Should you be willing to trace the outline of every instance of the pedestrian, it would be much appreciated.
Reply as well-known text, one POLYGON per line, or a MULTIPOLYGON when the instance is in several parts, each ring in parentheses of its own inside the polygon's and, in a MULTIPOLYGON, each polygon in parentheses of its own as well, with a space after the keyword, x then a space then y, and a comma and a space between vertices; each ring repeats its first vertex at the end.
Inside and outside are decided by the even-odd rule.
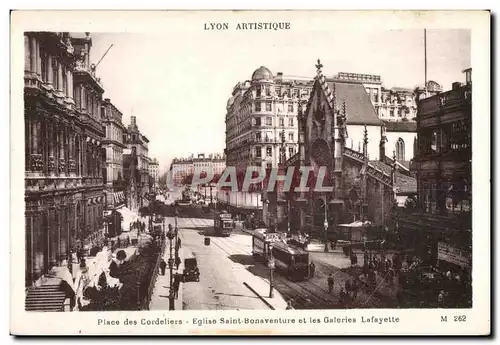
POLYGON ((333 291, 334 285, 334 279, 332 274, 330 272, 330 274, 327 279, 328 286, 329 292, 330 293, 334 292, 333 291))
POLYGON ((177 273, 174 276, 173 289, 174 287, 174 298, 177 299, 178 297, 178 293, 180 285, 181 277, 181 275, 177 273))
POLYGON ((445 291, 441 290, 438 295, 438 308, 442 308, 444 305, 444 292, 445 291))
POLYGON ((315 265, 312 261, 309 266, 309 272, 310 278, 314 277, 315 271, 315 265))
POLYGON ((292 310, 294 309, 292 303, 293 302, 289 300, 288 302, 287 300, 287 305, 286 310, 292 310))
POLYGON ((344 288, 341 287, 339 294, 339 300, 342 306, 346 305, 345 304, 347 295, 344 289, 344 288))
POLYGON ((181 260, 179 256, 176 256, 175 261, 177 271, 178 270, 181 263, 181 260))
POLYGON ((165 273, 167 264, 166 263, 164 259, 162 259, 160 265, 161 275, 163 275, 164 277, 165 273))

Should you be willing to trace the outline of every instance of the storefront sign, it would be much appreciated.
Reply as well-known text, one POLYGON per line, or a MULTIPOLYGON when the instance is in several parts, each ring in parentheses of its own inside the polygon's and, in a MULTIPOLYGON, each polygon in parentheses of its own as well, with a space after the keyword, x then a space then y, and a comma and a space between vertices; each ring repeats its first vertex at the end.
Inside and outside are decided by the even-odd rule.
POLYGON ((452 246, 443 242, 438 242, 438 260, 442 260, 464 267, 470 267, 471 264, 470 255, 469 253, 465 251, 452 246))

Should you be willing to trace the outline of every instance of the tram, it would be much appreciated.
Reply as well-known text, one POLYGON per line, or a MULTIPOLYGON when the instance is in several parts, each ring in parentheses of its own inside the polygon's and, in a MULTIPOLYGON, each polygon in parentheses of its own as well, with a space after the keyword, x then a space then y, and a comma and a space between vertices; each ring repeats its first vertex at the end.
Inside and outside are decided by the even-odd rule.
POLYGON ((267 233, 267 229, 256 229, 252 237, 252 254, 256 260, 261 260, 259 261, 267 262, 270 255, 270 247, 276 240, 280 240, 279 233, 267 233))
POLYGON ((252 237, 252 254, 256 261, 263 261, 265 264, 273 260, 275 269, 284 275, 289 279, 295 281, 308 279, 309 275, 309 253, 303 248, 287 241, 286 233, 267 232, 266 229, 256 229, 252 237))
POLYGON ((229 213, 225 211, 220 211, 222 212, 216 212, 214 216, 214 234, 217 236, 230 236, 233 229, 233 221, 230 213, 229 213))

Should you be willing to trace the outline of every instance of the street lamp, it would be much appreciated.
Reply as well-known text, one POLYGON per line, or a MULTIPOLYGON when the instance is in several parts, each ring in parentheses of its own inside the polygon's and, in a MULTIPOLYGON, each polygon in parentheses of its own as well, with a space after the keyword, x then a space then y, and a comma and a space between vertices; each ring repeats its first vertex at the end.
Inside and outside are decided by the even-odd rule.
POLYGON ((271 245, 269 245, 269 254, 270 256, 268 262, 269 271, 270 277, 269 281, 270 285, 269 298, 273 298, 274 296, 273 276, 273 272, 275 267, 275 258, 274 260, 272 249, 273 251, 273 246, 271 245))
POLYGON ((326 194, 324 197, 324 221, 325 239, 325 243, 324 252, 328 252, 328 239, 327 232, 328 228, 327 209, 326 194))
POLYGON ((167 238, 169 239, 170 245, 170 256, 168 260, 168 264, 170 272, 170 281, 169 300, 169 310, 175 310, 174 301, 173 279, 173 272, 174 260, 172 256, 172 241, 175 235, 174 234, 171 227, 167 233, 167 238))

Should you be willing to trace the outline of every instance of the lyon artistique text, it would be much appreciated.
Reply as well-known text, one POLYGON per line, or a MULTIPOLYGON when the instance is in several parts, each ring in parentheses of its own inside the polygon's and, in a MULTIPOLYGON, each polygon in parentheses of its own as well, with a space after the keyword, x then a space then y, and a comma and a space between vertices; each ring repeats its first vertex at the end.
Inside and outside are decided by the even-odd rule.
POLYGON ((291 26, 290 22, 250 22, 231 24, 227 22, 211 22, 209 23, 204 23, 203 29, 206 30, 223 31, 232 29, 239 30, 276 30, 274 31, 283 30, 290 30, 291 26))

